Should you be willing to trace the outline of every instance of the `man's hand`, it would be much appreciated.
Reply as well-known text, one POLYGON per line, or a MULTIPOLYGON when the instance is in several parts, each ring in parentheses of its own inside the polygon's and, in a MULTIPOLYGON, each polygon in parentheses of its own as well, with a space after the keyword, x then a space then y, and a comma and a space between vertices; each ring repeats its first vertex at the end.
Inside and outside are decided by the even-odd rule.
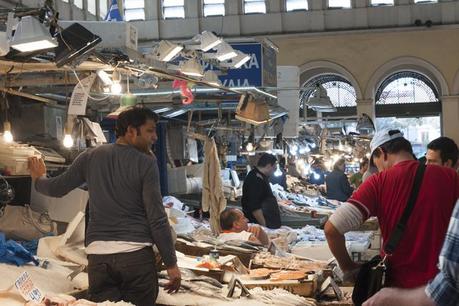
POLYGON ((263 213, 261 209, 258 209, 254 211, 253 210, 252 214, 260 225, 265 226, 266 226, 266 221, 264 217, 263 213))
POLYGON ((425 286, 421 286, 421 287, 409 289, 391 288, 384 288, 369 299, 363 303, 363 306, 408 306, 414 305, 419 306, 435 306, 435 302, 431 299, 425 294, 425 286))
POLYGON ((357 279, 358 274, 361 268, 361 264, 353 263, 350 268, 351 269, 345 270, 343 270, 343 280, 344 282, 348 282, 355 283, 355 282, 357 279))
POLYGON ((34 157, 29 157, 28 162, 31 178, 34 180, 41 177, 46 174, 46 167, 42 158, 34 157))
POLYGON ((253 237, 254 235, 260 243, 265 246, 268 246, 270 242, 269 238, 265 231, 258 225, 250 225, 248 228, 248 232, 252 233, 253 237))
POLYGON ((251 233, 256 237, 258 238, 259 237, 262 230, 260 226, 256 225, 251 225, 249 226, 247 231, 251 233))
POLYGON ((181 280, 181 273, 177 265, 167 268, 167 272, 169 277, 169 281, 165 286, 165 291, 166 289, 168 293, 173 293, 177 292, 180 288, 181 280))
POLYGON ((392 306, 397 304, 391 304, 394 302, 393 297, 394 299, 394 293, 396 298, 398 292, 392 292, 395 290, 392 288, 383 288, 382 290, 378 292, 369 299, 363 303, 363 306, 380 306, 390 305, 392 306))

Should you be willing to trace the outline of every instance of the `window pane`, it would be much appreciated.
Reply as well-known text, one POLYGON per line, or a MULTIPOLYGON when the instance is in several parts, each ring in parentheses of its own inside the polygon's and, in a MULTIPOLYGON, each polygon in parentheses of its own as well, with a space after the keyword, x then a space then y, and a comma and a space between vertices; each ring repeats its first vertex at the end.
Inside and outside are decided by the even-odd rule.
POLYGON ((125 9, 129 9, 144 8, 145 5, 144 0, 125 0, 125 9))
POLYGON ((68 0, 61 0, 64 2, 68 3, 70 1, 68 0))
POLYGON ((437 0, 414 0, 414 3, 436 3, 439 1, 437 0))
POLYGON ((298 10, 307 10, 308 8, 308 4, 307 0, 287 0, 286 3, 286 9, 287 11, 298 10))
POLYGON ((79 8, 83 8, 83 0, 74 0, 74 5, 78 7, 79 8))
POLYGON ((145 20, 145 14, 144 9, 128 9, 130 10, 125 10, 125 19, 126 21, 135 20, 145 20))
POLYGON ((329 0, 329 7, 332 8, 351 8, 351 1, 349 0, 329 0))
POLYGON ((371 5, 375 6, 382 5, 394 5, 394 0, 371 0, 371 5))
POLYGON ((225 14, 225 9, 224 4, 205 4, 204 7, 204 15, 205 17, 210 16, 224 16, 225 14))
POLYGON ((393 104, 416 103, 436 102, 438 100, 429 85, 422 81, 415 78, 409 77, 401 77, 388 84, 383 90, 379 99, 376 103, 379 104, 393 104))
POLYGON ((163 0, 163 7, 180 6, 184 6, 184 0, 163 0))
POLYGON ((172 18, 185 18, 185 14, 184 7, 182 6, 176 6, 174 7, 164 7, 164 17, 165 19, 172 18))
POLYGON ((94 15, 96 14, 96 1, 90 1, 86 2, 88 3, 88 12, 94 15))
POLYGON ((225 2, 225 0, 205 0, 203 1, 204 5, 209 4, 224 4, 225 2))
POLYGON ((99 13, 100 17, 105 18, 106 14, 107 16, 108 8, 108 0, 99 0, 99 13))
POLYGON ((260 1, 246 0, 245 7, 245 13, 266 13, 266 6, 265 1, 260 1))
POLYGON ((405 138, 411 142, 413 151, 417 158, 424 156, 426 149, 428 143, 433 140, 441 136, 441 125, 439 116, 435 116, 431 117, 408 118, 386 117, 380 117, 376 118, 376 123, 377 129, 397 129, 403 132, 405 138))

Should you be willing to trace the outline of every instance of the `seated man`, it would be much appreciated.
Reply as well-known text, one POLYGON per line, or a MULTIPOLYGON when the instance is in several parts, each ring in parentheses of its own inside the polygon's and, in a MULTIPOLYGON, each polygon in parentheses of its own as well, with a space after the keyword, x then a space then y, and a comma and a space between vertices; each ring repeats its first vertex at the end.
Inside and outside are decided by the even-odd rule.
POLYGON ((240 210, 235 208, 227 208, 221 213, 220 218, 220 224, 222 231, 218 238, 218 239, 222 241, 239 240, 255 242, 261 244, 265 246, 269 246, 269 239, 267 235, 262 228, 258 225, 248 225, 248 220, 240 210))

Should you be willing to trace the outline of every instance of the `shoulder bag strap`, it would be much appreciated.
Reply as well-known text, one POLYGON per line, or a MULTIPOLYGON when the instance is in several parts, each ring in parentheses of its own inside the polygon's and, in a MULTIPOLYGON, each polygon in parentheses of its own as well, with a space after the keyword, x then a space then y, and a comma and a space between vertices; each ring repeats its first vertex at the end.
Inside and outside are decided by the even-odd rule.
POLYGON ((425 164, 419 163, 416 173, 410 196, 407 204, 404 211, 395 228, 389 238, 384 248, 384 252, 389 255, 393 253, 396 247, 400 241, 403 235, 406 225, 416 203, 417 199, 422 183, 423 176, 426 168, 425 164))

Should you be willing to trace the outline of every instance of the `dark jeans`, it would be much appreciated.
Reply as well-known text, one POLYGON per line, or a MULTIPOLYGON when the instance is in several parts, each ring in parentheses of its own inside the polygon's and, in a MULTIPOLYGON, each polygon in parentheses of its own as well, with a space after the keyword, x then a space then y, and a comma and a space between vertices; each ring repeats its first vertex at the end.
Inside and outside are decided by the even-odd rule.
POLYGON ((158 294, 158 283, 153 251, 151 247, 146 247, 140 250, 128 253, 123 253, 104 255, 88 255, 89 297, 91 301, 98 302, 102 302, 107 300, 117 302, 122 300, 132 303, 137 306, 147 306, 154 305, 158 294))

